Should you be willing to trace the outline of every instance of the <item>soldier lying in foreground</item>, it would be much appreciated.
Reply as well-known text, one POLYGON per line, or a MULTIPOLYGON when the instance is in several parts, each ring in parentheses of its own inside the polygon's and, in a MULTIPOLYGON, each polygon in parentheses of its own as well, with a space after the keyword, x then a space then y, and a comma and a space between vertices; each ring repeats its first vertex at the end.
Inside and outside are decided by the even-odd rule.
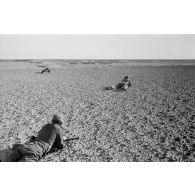
POLYGON ((51 123, 47 124, 41 128, 41 129, 38 133, 37 137, 32 136, 30 140, 27 143, 23 144, 14 144, 12 148, 9 152, 4 158, 0 160, 6 162, 15 162, 19 161, 26 162, 33 162, 40 160, 43 156, 47 154, 53 150, 57 150, 62 149, 65 145, 64 141, 68 141, 70 140, 77 139, 79 138, 64 139, 63 135, 62 134, 62 130, 63 130, 61 126, 63 122, 62 116, 60 115, 54 115, 51 123))
POLYGON ((112 86, 106 87, 103 89, 108 90, 112 90, 116 89, 121 90, 125 90, 125 92, 128 88, 129 87, 131 86, 130 80, 129 80, 128 76, 125 76, 122 80, 121 82, 114 86, 115 85, 112 86))

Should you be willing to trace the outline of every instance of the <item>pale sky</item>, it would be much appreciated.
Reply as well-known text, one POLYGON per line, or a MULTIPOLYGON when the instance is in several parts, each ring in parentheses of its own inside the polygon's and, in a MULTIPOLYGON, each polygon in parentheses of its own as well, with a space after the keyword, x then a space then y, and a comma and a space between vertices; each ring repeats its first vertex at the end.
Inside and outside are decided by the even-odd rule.
POLYGON ((79 34, 71 35, 29 35, 0 35, 0 59, 195 59, 195 35, 147 35, 142 34, 138 35, 97 35, 77 35, 79 34))

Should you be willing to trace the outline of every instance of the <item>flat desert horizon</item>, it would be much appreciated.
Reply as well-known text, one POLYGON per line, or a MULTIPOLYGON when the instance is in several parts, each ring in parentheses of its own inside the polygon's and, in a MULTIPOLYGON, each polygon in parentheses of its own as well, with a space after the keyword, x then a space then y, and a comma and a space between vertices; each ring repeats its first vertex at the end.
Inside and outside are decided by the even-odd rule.
POLYGON ((195 60, 125 60, 121 59, 117 60, 94 60, 26 59, 5 59, 0 61, 0 150, 10 147, 15 143, 25 143, 32 135, 36 135, 43 125, 51 121, 53 114, 61 112, 64 116, 63 134, 67 137, 78 137, 81 139, 66 144, 65 148, 59 151, 46 155, 41 161, 80 162, 133 162, 195 162, 195 157, 194 153, 195 147, 194 141, 195 119, 195 60), (132 86, 125 91, 120 91, 104 90, 104 87, 114 85, 120 82, 124 76, 128 76, 131 82, 132 86), (47 66, 51 71, 49 74, 37 74, 47 66))

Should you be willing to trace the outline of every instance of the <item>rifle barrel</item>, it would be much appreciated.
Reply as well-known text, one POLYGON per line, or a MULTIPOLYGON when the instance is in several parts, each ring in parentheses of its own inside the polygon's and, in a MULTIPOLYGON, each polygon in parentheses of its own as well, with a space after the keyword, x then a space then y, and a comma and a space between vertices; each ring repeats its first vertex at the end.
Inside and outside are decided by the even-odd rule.
POLYGON ((80 138, 78 137, 74 138, 70 138, 63 141, 68 141, 77 140, 80 138))

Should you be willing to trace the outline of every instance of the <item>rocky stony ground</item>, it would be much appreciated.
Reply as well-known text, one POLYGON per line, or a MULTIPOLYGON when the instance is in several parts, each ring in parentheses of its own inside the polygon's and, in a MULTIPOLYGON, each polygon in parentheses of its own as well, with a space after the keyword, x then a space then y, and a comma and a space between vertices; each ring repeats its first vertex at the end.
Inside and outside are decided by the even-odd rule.
POLYGON ((0 65, 0 149, 6 148, 10 146, 14 143, 24 143, 31 135, 35 135, 45 123, 49 122, 53 114, 57 112, 63 113, 65 117, 64 134, 68 137, 72 137, 79 136, 81 140, 69 142, 63 150, 52 153, 43 158, 42 161, 157 161, 195 161, 195 145, 194 141, 195 119, 195 66, 138 67, 113 65, 101 66, 96 65, 90 66, 52 66, 50 74, 36 74, 40 69, 33 63, 17 68, 17 63, 21 65, 22 62, 15 62, 14 68, 10 68, 0 65), (106 86, 116 84, 127 74, 130 78, 132 85, 127 91, 118 92, 102 90, 106 86))

